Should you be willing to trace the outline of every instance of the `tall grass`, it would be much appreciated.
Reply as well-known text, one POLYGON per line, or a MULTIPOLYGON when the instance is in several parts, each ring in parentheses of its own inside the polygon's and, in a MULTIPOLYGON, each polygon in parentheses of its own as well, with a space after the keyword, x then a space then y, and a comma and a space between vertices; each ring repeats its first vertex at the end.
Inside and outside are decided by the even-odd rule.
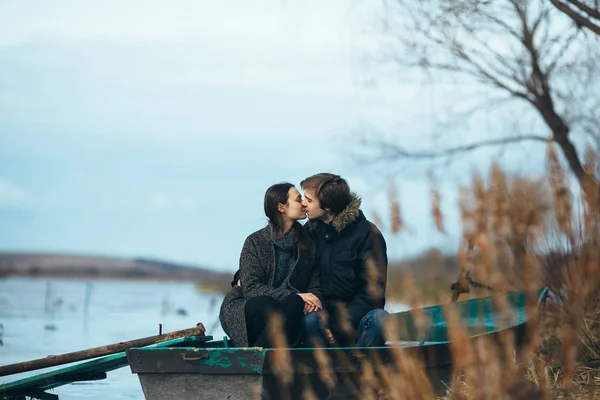
MULTIPOLYGON (((495 340, 488 335, 476 336, 462 323, 452 302, 450 291, 446 285, 435 298, 443 306, 449 334, 452 374, 443 391, 429 376, 426 361, 412 348, 390 343, 391 359, 384 363, 376 355, 362 358, 353 375, 341 376, 333 372, 335 366, 347 364, 350 371, 355 364, 340 352, 314 349, 316 374, 327 389, 346 385, 348 398, 382 399, 499 399, 600 398, 600 290, 599 253, 600 201, 598 179, 594 176, 596 155, 588 148, 587 154, 585 188, 578 199, 570 191, 565 172, 551 144, 547 153, 547 176, 534 179, 521 176, 509 176, 496 164, 492 164, 486 176, 475 174, 467 187, 460 188, 460 208, 462 224, 462 242, 454 260, 458 266, 456 290, 462 299, 473 294, 492 296, 497 310, 508 315, 512 312, 506 300, 506 292, 523 291, 527 294, 527 325, 523 345, 517 348, 514 330, 503 330, 495 340), (542 305, 538 301, 538 294, 543 287, 549 287, 552 293, 542 305), (473 282, 481 282, 492 289, 473 288, 473 282)), ((424 296, 413 277, 404 275, 401 280, 388 279, 388 295, 401 295, 414 309, 415 326, 421 334, 432 326, 420 309, 424 296)), ((446 234, 441 206, 442 201, 435 177, 431 174, 432 218, 439 232, 446 234)), ((284 348, 274 363, 282 364, 274 369, 283 391, 290 383, 292 357, 284 348)), ((397 197, 390 191, 391 215, 390 225, 396 234, 404 228, 397 197)), ((444 274, 444 265, 438 252, 432 251, 432 280, 444 274)), ((392 319, 386 328, 386 337, 394 343, 405 328, 392 319)), ((316 382, 305 381, 302 386, 305 398, 317 398, 316 382)), ((295 365, 297 371, 309 371, 311 366, 295 365)))

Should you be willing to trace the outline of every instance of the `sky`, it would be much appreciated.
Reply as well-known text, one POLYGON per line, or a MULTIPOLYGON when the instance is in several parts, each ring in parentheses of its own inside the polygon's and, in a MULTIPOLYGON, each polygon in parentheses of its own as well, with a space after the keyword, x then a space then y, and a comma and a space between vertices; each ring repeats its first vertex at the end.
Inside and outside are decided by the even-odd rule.
MULTIPOLYGON (((377 47, 377 41, 369 32, 379 10, 372 4, 350 0, 164 1, 57 1, 5 0, 0 3, 0 241, 0 251, 56 252, 130 257, 143 256, 224 270, 236 269, 244 237, 266 225, 262 202, 265 190, 272 184, 286 180, 298 186, 301 179, 318 172, 339 173, 363 199, 363 210, 369 219, 376 213, 384 217, 381 228, 387 240, 390 258, 410 257, 434 245, 450 252, 458 246, 457 184, 470 176, 465 164, 439 169, 444 211, 450 236, 438 234, 429 216, 430 196, 424 166, 361 163, 351 155, 364 149, 356 132, 365 126, 374 126, 406 145, 441 146, 443 142, 423 138, 433 122, 427 116, 453 103, 457 87, 426 88, 416 79, 378 76, 363 62, 377 47), (385 219, 388 209, 387 182, 396 178, 403 213, 410 232, 397 236, 390 234, 385 219)), ((493 131, 497 116, 474 121, 475 128, 493 131)), ((510 165, 524 167, 528 147, 523 146, 510 165)), ((474 164, 489 162, 489 152, 476 159, 474 164)))

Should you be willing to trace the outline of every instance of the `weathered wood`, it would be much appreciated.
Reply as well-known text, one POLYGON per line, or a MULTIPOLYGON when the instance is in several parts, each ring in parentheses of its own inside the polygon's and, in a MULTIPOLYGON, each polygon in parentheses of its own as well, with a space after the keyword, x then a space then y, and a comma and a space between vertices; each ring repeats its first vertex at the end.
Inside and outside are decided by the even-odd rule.
MULTIPOLYGON (((67 366, 14 381, 0 384, 0 399, 11 400, 26 400, 25 396, 32 392, 48 391, 69 383, 86 380, 92 377, 100 377, 99 373, 106 373, 128 365, 126 351, 85 361, 71 364, 67 366)), ((193 347, 200 346, 212 340, 212 336, 203 335, 201 336, 185 336, 149 345, 142 348, 183 347, 193 347)))
MULTIPOLYGON (((107 378, 107 373, 105 372, 91 372, 89 373, 84 373, 77 375, 72 375, 67 379, 63 382, 68 383, 84 381, 103 380, 107 378)), ((57 379, 58 382, 61 379, 57 379)))
POLYGON ((157 348, 152 351, 140 351, 143 349, 132 349, 127 351, 127 356, 132 373, 150 373, 154 374, 171 373, 234 374, 261 374, 266 350, 259 348, 214 348, 210 349, 200 348, 184 348, 162 349, 157 348))
MULTIPOLYGON (((385 347, 362 348, 356 347, 328 347, 317 351, 311 348, 276 349, 227 347, 225 341, 217 341, 194 347, 181 345, 158 349, 131 349, 126 352, 132 372, 137 374, 146 399, 151 400, 226 398, 233 400, 279 399, 302 400, 306 397, 306 388, 310 388, 315 398, 342 399, 363 399, 361 378, 368 364, 373 375, 375 387, 389 385, 382 372, 403 374, 407 363, 396 363, 399 350, 404 360, 412 360, 422 365, 433 389, 439 396, 445 395, 454 373, 449 324, 446 307, 452 307, 465 336, 471 340, 477 340, 484 334, 493 348, 503 349, 505 333, 510 332, 517 350, 527 343, 528 301, 525 291, 505 294, 509 311, 498 308, 494 296, 449 304, 424 307, 419 310, 421 324, 415 317, 415 310, 391 314, 398 327, 398 336, 385 347), (321 364, 317 356, 330 361, 328 369, 334 389, 323 381, 321 364), (291 361, 281 368, 282 354, 291 361)), ((538 292, 538 305, 542 303, 549 289, 545 288, 538 292)))
POLYGON ((197 336, 202 336, 206 333, 203 324, 198 324, 197 327, 176 331, 166 334, 147 337, 108 345, 60 355, 51 355, 44 358, 27 361, 8 365, 0 366, 0 376, 5 376, 23 372, 35 370, 69 363, 122 352, 128 349, 138 347, 142 347, 157 343, 174 339, 179 337, 196 335, 197 336))

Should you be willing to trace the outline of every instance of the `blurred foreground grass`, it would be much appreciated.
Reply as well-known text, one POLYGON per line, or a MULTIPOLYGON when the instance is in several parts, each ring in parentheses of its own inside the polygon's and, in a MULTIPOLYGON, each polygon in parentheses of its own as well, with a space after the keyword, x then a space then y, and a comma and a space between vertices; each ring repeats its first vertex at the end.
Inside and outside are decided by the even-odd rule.
MULTIPOLYGON (((549 144, 547 155, 547 175, 543 177, 507 176, 498 165, 492 164, 486 177, 475 174, 469 186, 460 188, 460 205, 463 230, 461 245, 455 256, 445 256, 433 248, 420 258, 389 267, 387 293, 389 298, 403 301, 414 309, 415 322, 423 328, 425 323, 418 310, 423 304, 446 304, 452 302, 451 284, 455 283, 461 301, 472 297, 493 296, 496 309, 509 311, 504 294, 511 291, 524 291, 528 297, 525 344, 515 348, 514 332, 501 332, 499 340, 492 340, 489 335, 471 336, 450 308, 446 308, 452 365, 452 377, 441 399, 600 399, 600 187, 594 174, 596 155, 588 148, 581 198, 574 198, 553 146, 549 144), (538 304, 536 294, 544 287, 550 288, 551 294, 544 304, 538 304)), ((391 345, 394 366, 363 364, 357 385, 360 389, 359 399, 434 399, 441 395, 428 379, 422 359, 411 356, 406 348, 391 345)), ((445 234, 444 219, 440 209, 441 198, 432 178, 432 217, 441 234, 445 234)), ((322 381, 332 381, 332 361, 315 349, 315 357, 319 362, 322 381)), ((394 233, 402 232, 400 206, 392 194, 390 220, 394 233)), ((400 328, 393 321, 387 328, 388 340, 397 340, 400 328)), ((289 370, 291 358, 281 357, 281 371, 289 370)), ((316 398, 310 387, 306 387, 303 398, 316 398)))

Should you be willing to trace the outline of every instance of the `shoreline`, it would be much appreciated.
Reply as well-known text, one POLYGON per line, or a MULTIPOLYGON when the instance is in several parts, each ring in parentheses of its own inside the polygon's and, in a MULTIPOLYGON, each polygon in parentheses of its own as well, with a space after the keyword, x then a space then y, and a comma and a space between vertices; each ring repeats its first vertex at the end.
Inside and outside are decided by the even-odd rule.
POLYGON ((133 277, 111 276, 94 276, 82 274, 77 274, 73 275, 69 274, 18 274, 9 274, 7 275, 0 275, 0 280, 17 278, 21 279, 42 280, 56 280, 79 281, 97 281, 116 282, 120 281, 125 282, 139 282, 143 283, 156 282, 162 282, 198 284, 200 282, 193 279, 185 278, 170 278, 158 276, 156 277, 133 277))

